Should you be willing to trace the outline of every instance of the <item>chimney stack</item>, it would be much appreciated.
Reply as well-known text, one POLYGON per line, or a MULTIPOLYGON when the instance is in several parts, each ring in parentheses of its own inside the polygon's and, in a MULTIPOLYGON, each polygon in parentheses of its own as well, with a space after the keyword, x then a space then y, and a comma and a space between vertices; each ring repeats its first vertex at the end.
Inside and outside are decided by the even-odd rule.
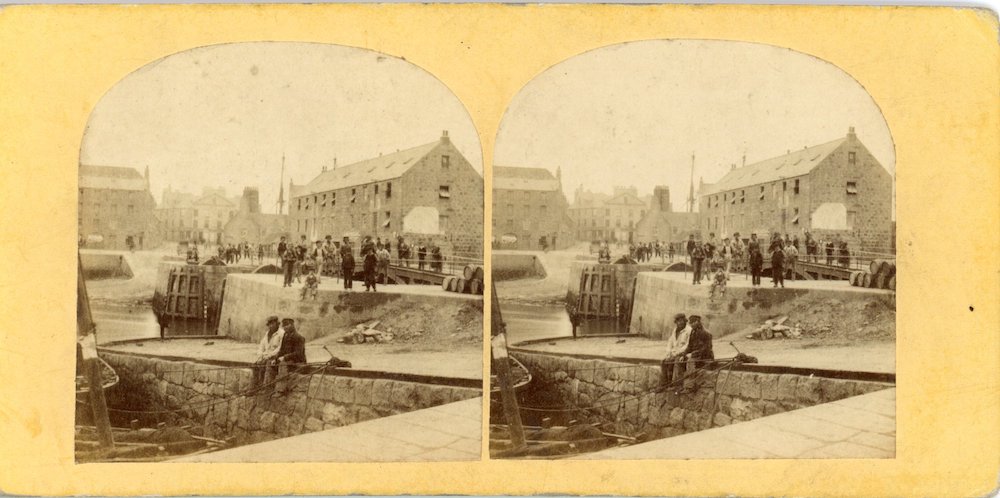
POLYGON ((440 141, 444 143, 450 143, 450 140, 448 130, 442 130, 442 133, 440 141))
POLYGON ((852 126, 850 126, 848 131, 847 138, 851 140, 856 140, 855 128, 852 126))
POLYGON ((746 161, 746 154, 745 151, 742 157, 742 162, 741 167, 745 167, 746 161))

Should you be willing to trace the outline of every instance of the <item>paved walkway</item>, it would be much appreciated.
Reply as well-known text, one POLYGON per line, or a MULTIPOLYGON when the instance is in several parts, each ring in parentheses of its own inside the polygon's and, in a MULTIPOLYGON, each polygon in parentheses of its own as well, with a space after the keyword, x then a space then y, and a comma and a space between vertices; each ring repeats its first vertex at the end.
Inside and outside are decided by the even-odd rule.
MULTIPOLYGON (((849 292, 890 295, 895 293, 895 291, 880 289, 857 287, 851 286, 847 280, 790 280, 786 279, 784 284, 786 289, 832 290, 849 292)), ((691 285, 692 277, 691 272, 647 272, 643 274, 655 276, 654 278, 681 282, 691 285)), ((735 288, 752 288, 750 277, 739 273, 731 273, 727 286, 735 288)), ((760 288, 773 288, 769 278, 762 278, 760 288)), ((707 289, 710 285, 711 275, 704 277, 700 286, 707 289)))
MULTIPOLYGON (((766 341, 726 338, 713 341, 713 352, 718 359, 735 356, 738 352, 728 343, 732 342, 743 353, 757 357, 761 365, 773 365, 804 368, 886 373, 895 373, 895 346, 894 342, 866 343, 855 346, 811 346, 820 342, 813 339, 795 339, 766 341)), ((665 341, 636 336, 627 338, 613 337, 593 337, 577 339, 563 339, 515 347, 543 352, 596 355, 654 360, 661 360, 665 355, 665 341)))
POLYGON ((750 421, 625 447, 615 448, 576 457, 591 460, 614 459, 630 460, 641 459, 699 459, 736 458, 740 459, 783 458, 823 459, 828 458, 894 458, 896 444, 895 387, 820 405, 760 418, 750 421))
POLYGON ((181 462, 424 462, 481 460, 482 397, 468 400, 358 423, 342 427, 175 460, 181 462))
MULTIPOLYGON (((418 375, 468 379, 482 379, 482 353, 480 348, 472 347, 447 351, 410 351, 405 344, 393 345, 378 345, 374 344, 346 346, 335 344, 328 347, 335 355, 352 362, 352 369, 418 375)), ((240 342, 221 337, 206 339, 170 339, 163 342, 158 339, 101 347, 111 351, 184 358, 192 361, 205 360, 240 362, 252 362, 257 353, 257 344, 240 342)), ((323 362, 331 357, 319 344, 307 343, 306 354, 308 362, 323 362)))
MULTIPOLYGON (((473 301, 481 301, 484 297, 480 295, 464 294, 446 291, 437 285, 399 284, 377 285, 377 292, 381 293, 432 296, 436 296, 473 301)), ((289 288, 282 288, 283 276, 270 274, 231 274, 228 278, 237 278, 250 280, 266 284, 270 284, 275 292, 283 292, 299 301, 303 284, 296 282, 289 288)), ((363 282, 355 280, 352 285, 352 290, 344 290, 342 279, 331 277, 323 277, 318 287, 319 291, 337 294, 344 292, 361 293, 366 293, 363 282)))

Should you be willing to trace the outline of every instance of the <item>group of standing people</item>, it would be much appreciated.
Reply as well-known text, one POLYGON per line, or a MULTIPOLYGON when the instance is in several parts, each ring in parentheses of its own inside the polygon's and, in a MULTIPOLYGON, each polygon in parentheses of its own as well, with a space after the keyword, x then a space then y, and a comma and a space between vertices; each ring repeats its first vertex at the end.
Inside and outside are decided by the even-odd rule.
MULTIPOLYGON (((700 284, 704 275, 706 261, 710 266, 709 271, 717 272, 724 270, 726 280, 731 269, 750 271, 753 286, 759 286, 765 259, 761 243, 755 234, 751 234, 750 238, 744 245, 739 233, 735 233, 733 239, 723 238, 721 244, 716 242, 715 234, 710 232, 708 241, 699 242, 691 235, 686 247, 693 269, 693 284, 700 284)), ((771 237, 766 250, 771 264, 772 283, 774 287, 784 287, 785 273, 795 281, 801 243, 798 237, 792 237, 775 232, 771 237)), ((832 265, 835 250, 838 264, 844 267, 849 267, 850 255, 846 242, 837 237, 825 243, 816 241, 808 231, 805 236, 806 259, 818 263, 818 249, 824 247, 827 255, 826 263, 832 265)))
POLYGON ((431 241, 430 245, 421 239, 415 248, 405 242, 404 238, 399 238, 397 246, 397 256, 401 263, 407 267, 411 267, 411 263, 414 263, 413 253, 416 252, 416 262, 418 270, 424 270, 429 267, 430 271, 443 272, 443 255, 440 247, 431 241))
POLYGON ((265 256, 265 245, 261 244, 251 244, 245 241, 238 244, 220 244, 217 248, 218 258, 228 264, 238 263, 242 260, 246 260, 252 264, 255 263, 262 264, 265 256))
MULTIPOLYGON (((317 240, 310 244, 305 235, 301 235, 298 244, 288 243, 283 235, 276 250, 282 266, 284 278, 283 287, 292 287, 294 283, 302 283, 304 277, 305 283, 302 290, 302 298, 315 297, 321 278, 328 276, 343 279, 344 290, 352 290, 357 263, 354 248, 349 237, 344 236, 341 242, 334 242, 329 234, 322 240, 317 240)), ((361 260, 366 291, 377 291, 377 283, 386 283, 390 259, 391 242, 366 236, 361 243, 357 258, 361 260)), ((406 245, 400 237, 398 248, 406 245)))

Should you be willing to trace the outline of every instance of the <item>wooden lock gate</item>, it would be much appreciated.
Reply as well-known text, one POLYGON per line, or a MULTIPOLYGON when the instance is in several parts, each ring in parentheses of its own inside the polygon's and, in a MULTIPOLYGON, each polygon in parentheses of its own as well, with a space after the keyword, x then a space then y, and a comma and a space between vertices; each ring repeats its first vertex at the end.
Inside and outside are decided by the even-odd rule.
POLYGON ((206 319, 205 284, 205 268, 193 264, 179 267, 172 268, 169 275, 166 298, 165 314, 170 317, 184 319, 206 319))
POLYGON ((577 307, 577 312, 581 318, 588 319, 616 318, 618 301, 615 268, 611 265, 597 265, 582 269, 577 307))

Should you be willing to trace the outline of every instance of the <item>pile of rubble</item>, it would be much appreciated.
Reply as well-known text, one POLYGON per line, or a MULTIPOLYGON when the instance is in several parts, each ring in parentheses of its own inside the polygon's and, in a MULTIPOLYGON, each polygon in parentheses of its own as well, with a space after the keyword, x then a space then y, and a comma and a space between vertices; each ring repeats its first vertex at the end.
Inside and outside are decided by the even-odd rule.
POLYGON ((783 324, 788 318, 788 316, 782 316, 776 319, 768 319, 759 327, 750 334, 746 336, 747 339, 766 340, 774 339, 780 337, 797 339, 802 337, 802 331, 801 327, 797 322, 793 328, 783 324))
POLYGON ((359 344, 371 341, 376 343, 389 342, 393 341, 394 337, 392 333, 392 329, 387 327, 385 330, 376 329, 382 323, 378 320, 370 322, 356 325, 354 329, 349 332, 343 337, 338 339, 337 342, 345 344, 359 344))

